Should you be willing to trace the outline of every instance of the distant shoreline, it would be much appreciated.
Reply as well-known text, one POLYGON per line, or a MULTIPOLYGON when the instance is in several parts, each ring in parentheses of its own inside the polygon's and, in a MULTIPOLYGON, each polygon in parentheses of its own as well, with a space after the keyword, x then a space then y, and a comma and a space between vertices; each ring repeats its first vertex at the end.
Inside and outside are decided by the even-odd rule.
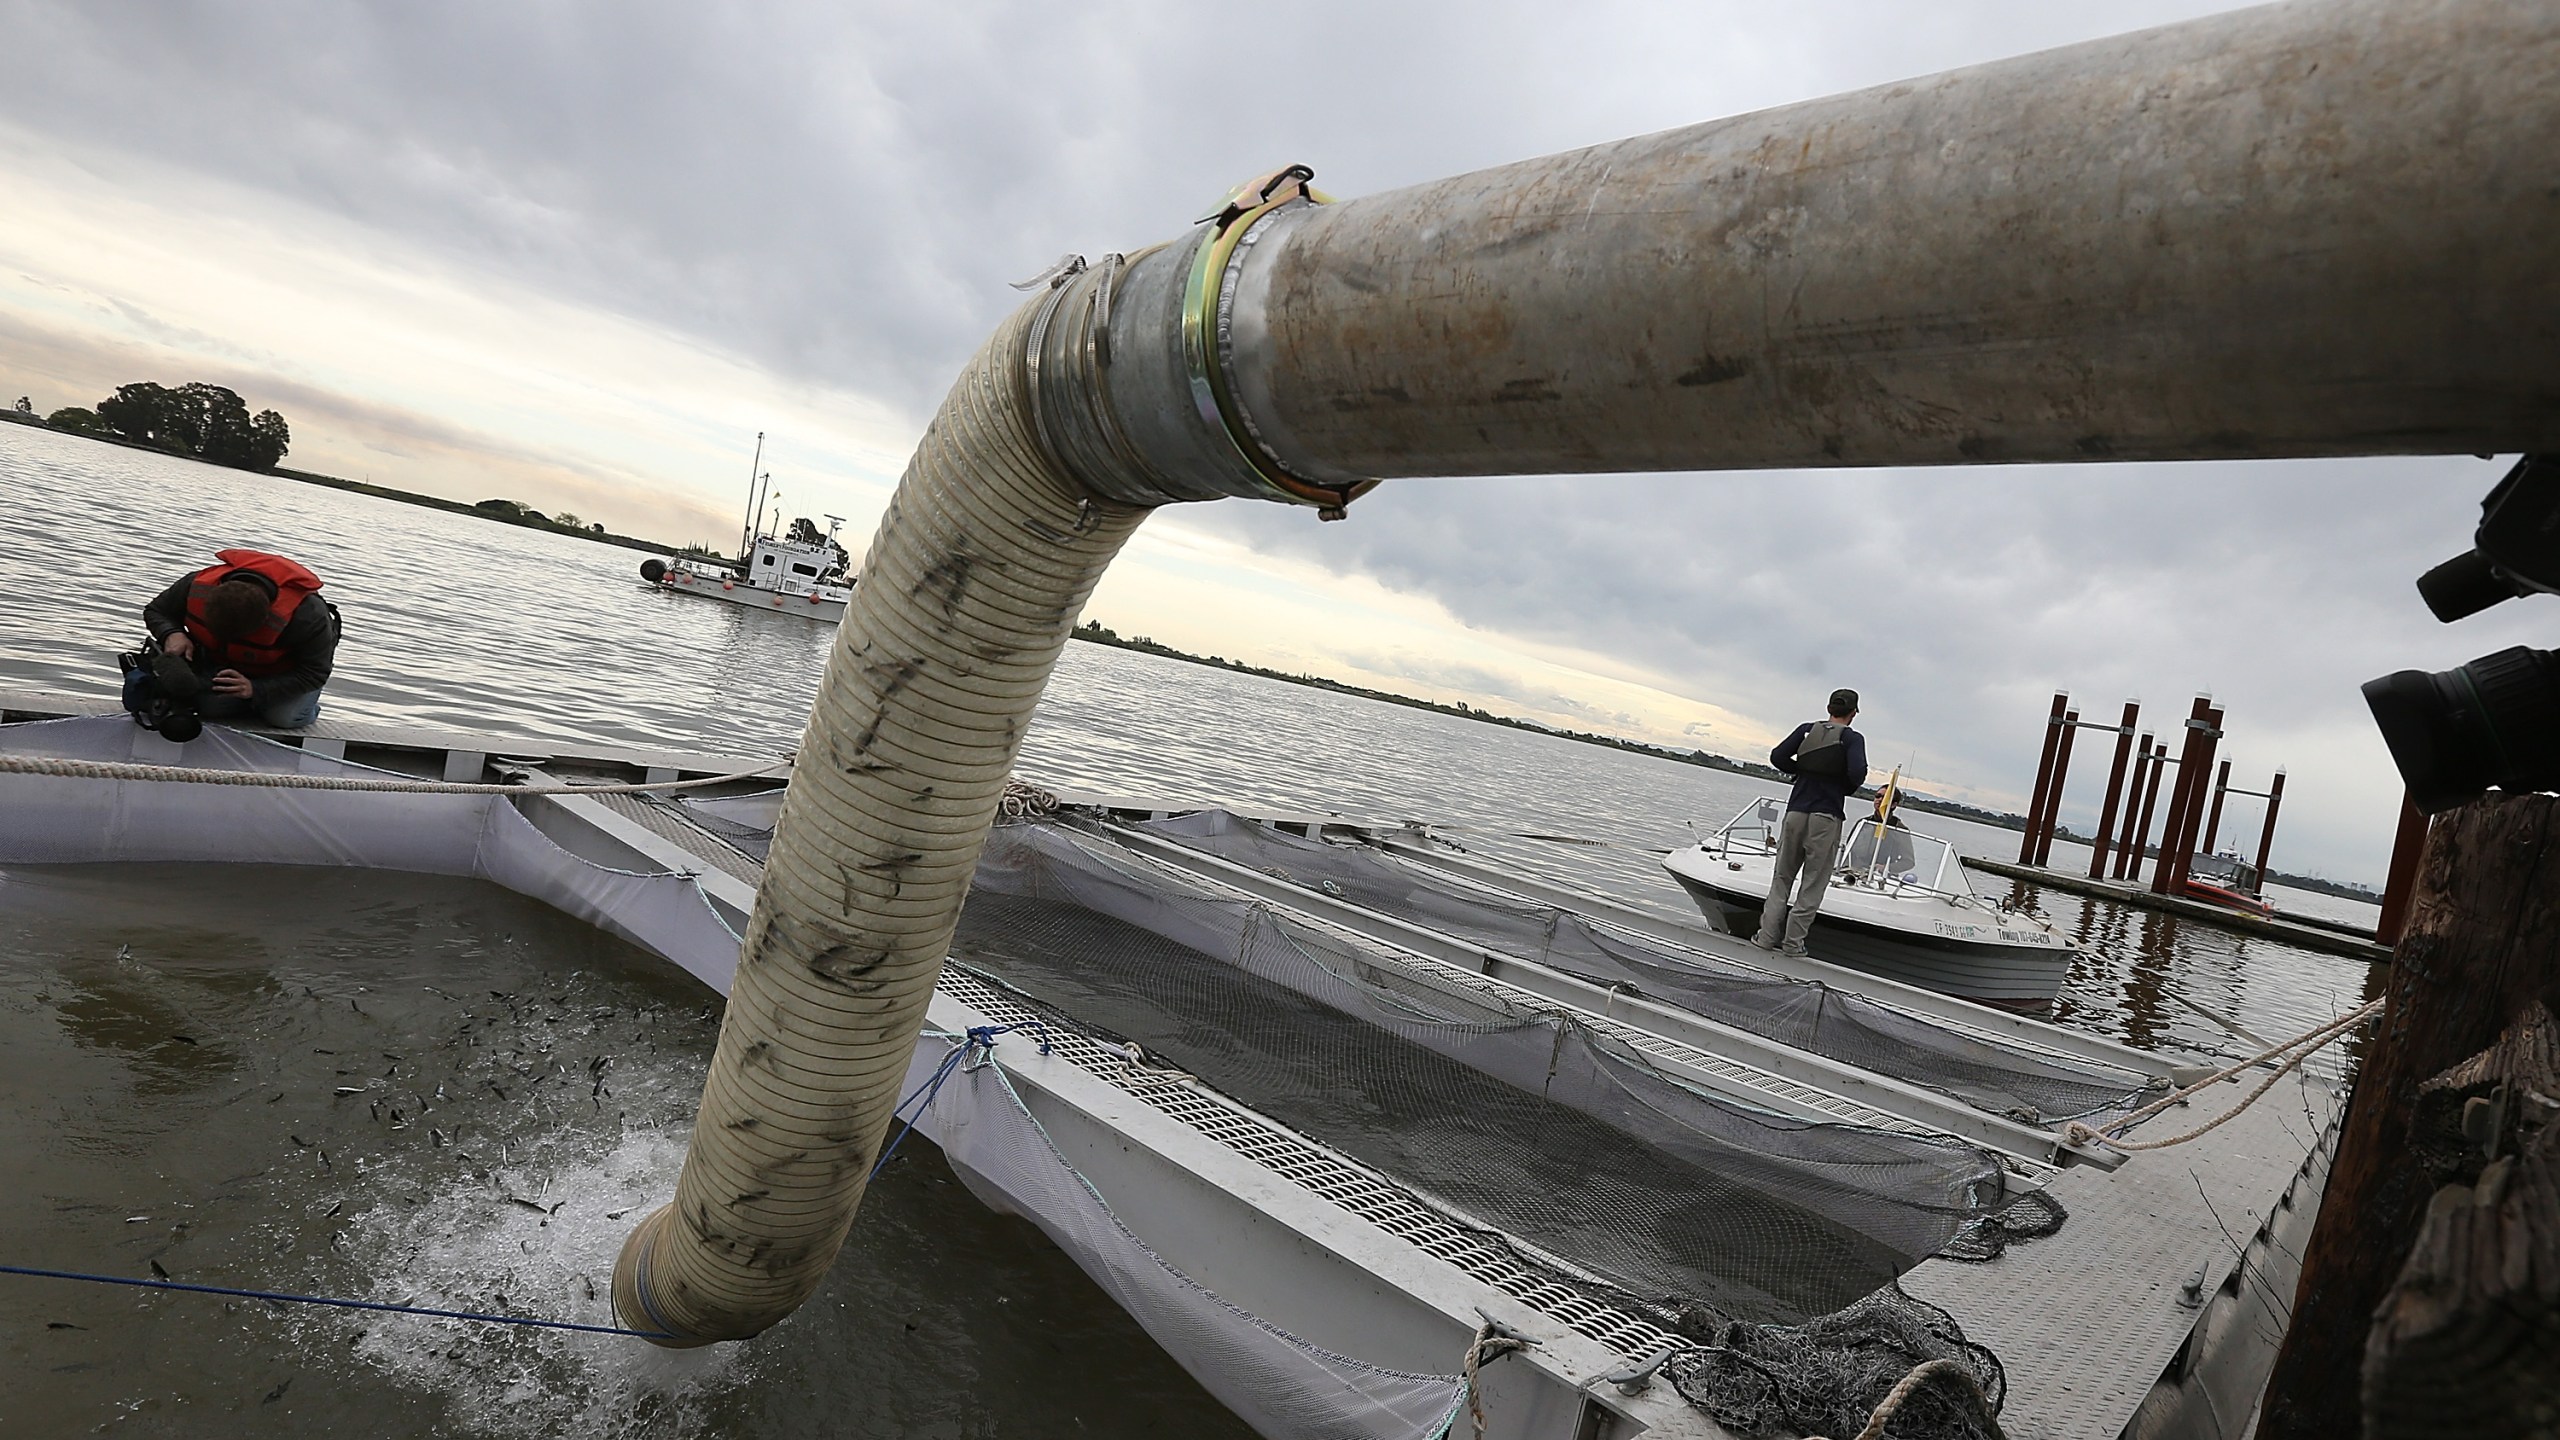
MULTIPOLYGON (((1783 784, 1790 779, 1772 766, 1695 749, 1686 751, 1597 733, 1562 729, 1465 705, 1440 703, 1354 685, 1311 674, 1283 672, 1220 657, 1194 655, 1143 637, 1124 637, 1090 620, 1075 628, 1075 639, 1171 659, 1574 741, 1783 784)), ((2023 834, 2025 817, 1913 793, 1903 801, 1913 811, 1944 815, 2023 834)), ((2272 882, 2307 891, 2371 903, 2379 901, 2379 894, 2363 887, 2277 871, 2268 877, 2272 882)), ((2090 840, 2058 826, 2055 838, 2085 844, 2090 840)), ((2159 853, 2154 845, 2145 849, 2146 856, 2159 853)), ((1875 786, 1858 793, 1872 798, 1875 786)))
POLYGON ((280 466, 264 471, 223 465, 194 456, 114 436, 57 428, 15 412, 0 411, 0 418, 59 436, 99 442, 237 473, 263 474, 550 533, 670 556, 704 552, 637 537, 482 509, 474 505, 410 491, 280 466))

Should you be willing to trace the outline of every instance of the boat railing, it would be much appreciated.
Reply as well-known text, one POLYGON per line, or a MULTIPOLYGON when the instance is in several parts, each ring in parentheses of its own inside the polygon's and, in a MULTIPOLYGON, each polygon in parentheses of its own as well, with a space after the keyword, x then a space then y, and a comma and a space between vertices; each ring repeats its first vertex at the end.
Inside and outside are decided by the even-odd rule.
MULTIPOLYGON (((1943 839, 1865 816, 1845 822, 1837 868, 1839 881, 1894 896, 1929 894, 1960 902, 1978 901, 1952 845, 1943 839)), ((1711 855, 1773 856, 1786 812, 1782 799, 1765 795, 1742 809, 1700 843, 1711 855)))

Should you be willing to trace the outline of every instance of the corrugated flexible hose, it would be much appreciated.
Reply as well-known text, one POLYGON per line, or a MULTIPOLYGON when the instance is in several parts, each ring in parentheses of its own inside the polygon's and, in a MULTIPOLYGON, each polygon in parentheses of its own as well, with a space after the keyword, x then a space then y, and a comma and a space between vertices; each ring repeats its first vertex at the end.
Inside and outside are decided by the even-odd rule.
POLYGON ((817 1287, 847 1234, 889 1122, 969 881, 1035 705, 1093 585, 1148 511, 1095 499, 1044 452, 1029 406, 1024 347, 1053 301, 1020 311, 970 364, 926 434, 883 520, 827 666, 760 887, 676 1196, 629 1236, 613 1277, 616 1314, 680 1347, 753 1336, 788 1315, 817 1287))

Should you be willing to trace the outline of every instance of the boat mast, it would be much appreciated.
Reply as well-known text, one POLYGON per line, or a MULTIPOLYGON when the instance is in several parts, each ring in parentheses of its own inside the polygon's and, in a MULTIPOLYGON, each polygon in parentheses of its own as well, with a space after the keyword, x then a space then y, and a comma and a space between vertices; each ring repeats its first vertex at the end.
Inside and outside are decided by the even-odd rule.
POLYGON ((745 509, 742 519, 746 524, 739 549, 739 558, 742 565, 746 563, 751 545, 753 522, 752 517, 756 508, 758 479, 760 468, 761 447, 765 432, 757 432, 754 454, 750 468, 750 486, 745 509))

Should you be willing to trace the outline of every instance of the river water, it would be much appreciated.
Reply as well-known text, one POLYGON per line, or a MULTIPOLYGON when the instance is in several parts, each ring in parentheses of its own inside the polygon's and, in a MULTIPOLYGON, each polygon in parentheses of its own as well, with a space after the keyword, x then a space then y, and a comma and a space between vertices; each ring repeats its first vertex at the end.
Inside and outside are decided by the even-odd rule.
MULTIPOLYGON (((0 1141, 21 1170, 0 1210, 0 1263, 137 1275, 149 1261, 210 1284, 348 1294, 414 1293, 422 1304, 590 1318, 625 1222, 607 1215, 667 1191, 716 1020, 700 991, 665 965, 493 887, 421 877, 104 868, 0 871, 0 1141)), ((755 1346, 673 1355, 595 1336, 497 1334, 0 1276, 0 1434, 197 1434, 257 1426, 278 1434, 1046 1436, 1164 1429, 1209 1436, 1242 1432, 1034 1231, 979 1209, 926 1145, 911 1145, 873 1191, 855 1242, 816 1303, 755 1346)), ((531 737, 756 754, 796 741, 832 628, 644 588, 636 551, 0 424, 0 687, 112 693, 112 654, 138 637, 140 604, 223 545, 280 550, 317 569, 347 617, 330 715, 531 737)), ((1566 880, 1691 914, 1652 856, 1769 792, 1741 776, 1100 646, 1071 644, 1024 749, 1025 777, 1090 790, 1585 836, 1619 848, 1565 847, 1478 833, 1467 844, 1566 880)), ((2262 1034, 2292 1034, 2359 1004, 2370 978, 2362 963, 2025 886, 2017 896, 2083 942, 2057 1017, 2133 1043, 2229 1054, 2241 1045, 2208 1010, 2262 1034)), ((1921 816, 1963 853, 2010 858, 2015 833, 1921 816)), ((2371 924, 2370 905, 2280 890, 2286 909, 2371 924)))

